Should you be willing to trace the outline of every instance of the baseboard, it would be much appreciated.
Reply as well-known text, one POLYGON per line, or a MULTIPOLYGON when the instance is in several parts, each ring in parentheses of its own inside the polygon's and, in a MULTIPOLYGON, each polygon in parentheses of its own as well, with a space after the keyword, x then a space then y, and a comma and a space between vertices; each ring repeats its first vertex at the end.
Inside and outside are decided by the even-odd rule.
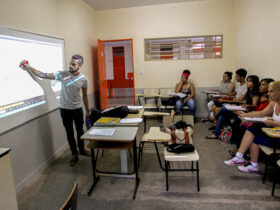
POLYGON ((68 142, 61 147, 48 159, 44 162, 28 176, 25 178, 19 183, 15 186, 15 191, 18 192, 26 185, 30 183, 31 181, 35 179, 35 177, 39 175, 43 170, 49 166, 52 162, 54 160, 59 156, 67 149, 68 149, 68 142))

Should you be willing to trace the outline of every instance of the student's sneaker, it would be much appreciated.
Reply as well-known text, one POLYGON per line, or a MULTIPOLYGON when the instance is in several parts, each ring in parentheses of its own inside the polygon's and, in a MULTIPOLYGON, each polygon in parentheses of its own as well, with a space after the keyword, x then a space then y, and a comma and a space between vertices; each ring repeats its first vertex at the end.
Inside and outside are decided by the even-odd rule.
POLYGON ((239 171, 243 172, 244 173, 258 173, 259 171, 258 166, 256 167, 252 166, 250 162, 245 165, 243 166, 238 166, 239 171))
POLYGON ((245 163, 245 161, 243 157, 241 158, 239 158, 235 156, 236 157, 234 157, 231 159, 223 162, 227 165, 231 165, 229 166, 236 165, 244 165, 245 163))

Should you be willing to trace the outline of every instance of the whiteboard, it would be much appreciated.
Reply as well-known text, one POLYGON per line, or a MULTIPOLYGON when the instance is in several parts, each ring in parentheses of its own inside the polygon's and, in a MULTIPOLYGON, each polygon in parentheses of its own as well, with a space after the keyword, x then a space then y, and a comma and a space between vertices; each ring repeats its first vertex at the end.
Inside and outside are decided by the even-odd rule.
POLYGON ((59 81, 40 79, 19 68, 19 63, 23 60, 28 60, 33 67, 43 72, 52 73, 66 69, 65 64, 65 53, 64 40, 37 34, 31 33, 0 27, 0 59, 1 63, 0 74, 0 90, 1 94, 0 101, 0 134, 18 126, 41 115, 45 114, 59 107, 59 95, 61 86, 59 81))

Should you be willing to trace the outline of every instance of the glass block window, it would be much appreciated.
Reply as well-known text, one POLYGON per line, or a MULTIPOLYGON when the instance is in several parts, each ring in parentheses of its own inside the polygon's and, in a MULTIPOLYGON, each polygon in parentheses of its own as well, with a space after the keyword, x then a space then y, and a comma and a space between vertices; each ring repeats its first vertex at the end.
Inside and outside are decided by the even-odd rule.
POLYGON ((222 35, 216 35, 212 36, 198 36, 192 37, 170 38, 165 38, 145 39, 145 61, 158 60, 174 60, 179 59, 183 60, 198 59, 207 59, 222 58, 222 43, 223 39, 222 35))

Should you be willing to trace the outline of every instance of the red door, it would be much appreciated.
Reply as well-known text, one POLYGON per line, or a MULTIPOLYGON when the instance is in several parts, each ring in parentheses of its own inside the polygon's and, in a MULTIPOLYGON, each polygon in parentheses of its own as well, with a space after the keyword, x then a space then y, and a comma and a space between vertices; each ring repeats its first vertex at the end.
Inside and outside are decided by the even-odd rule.
POLYGON ((107 83, 106 69, 105 50, 105 42, 100 40, 98 40, 98 54, 99 72, 99 81, 100 99, 100 107, 101 109, 105 109, 108 108, 108 102, 107 83))

